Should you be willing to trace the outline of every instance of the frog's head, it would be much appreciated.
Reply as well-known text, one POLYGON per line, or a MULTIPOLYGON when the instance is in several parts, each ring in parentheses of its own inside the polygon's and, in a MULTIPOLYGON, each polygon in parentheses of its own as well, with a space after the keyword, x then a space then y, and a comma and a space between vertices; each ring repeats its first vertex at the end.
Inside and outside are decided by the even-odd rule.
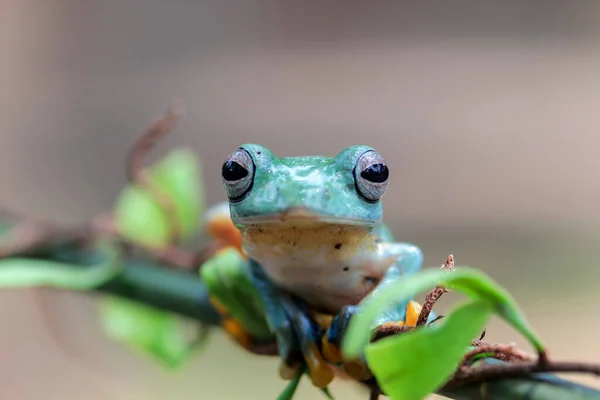
POLYGON ((372 226, 382 218, 381 198, 388 187, 389 172, 385 162, 379 153, 367 146, 353 146, 344 150, 334 157, 323 157, 319 156, 279 158, 266 148, 255 144, 245 144, 229 155, 222 168, 222 182, 229 198, 231 217, 236 226, 243 228, 252 225, 263 225, 271 223, 292 222, 296 225, 317 223, 324 224, 372 226))

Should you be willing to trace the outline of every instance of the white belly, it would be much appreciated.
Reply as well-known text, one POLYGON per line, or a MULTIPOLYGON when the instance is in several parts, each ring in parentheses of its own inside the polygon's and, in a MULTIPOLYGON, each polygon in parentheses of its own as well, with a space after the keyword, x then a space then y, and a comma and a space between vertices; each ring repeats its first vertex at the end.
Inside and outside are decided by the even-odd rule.
POLYGON ((277 285, 301 298, 310 305, 323 312, 336 313, 345 305, 354 305, 361 301, 380 281, 393 260, 382 260, 377 250, 378 246, 369 230, 363 227, 326 224, 316 226, 266 226, 246 228, 243 232, 244 250, 249 257, 259 262, 265 271, 277 285))

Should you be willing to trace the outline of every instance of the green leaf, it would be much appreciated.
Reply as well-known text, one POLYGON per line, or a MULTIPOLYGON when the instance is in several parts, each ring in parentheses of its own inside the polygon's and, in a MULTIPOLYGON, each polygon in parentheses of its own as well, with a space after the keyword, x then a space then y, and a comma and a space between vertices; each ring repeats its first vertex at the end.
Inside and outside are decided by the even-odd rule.
POLYGON ((0 260, 0 288, 49 287, 60 289, 84 291, 91 290, 113 279, 121 271, 120 254, 116 247, 109 241, 101 241, 97 246, 100 259, 96 265, 76 265, 40 259, 28 258, 6 258, 0 260))
POLYGON ((204 193, 203 175, 196 155, 191 149, 183 148, 179 148, 172 151, 158 163, 151 168, 150 174, 155 181, 161 188, 171 195, 174 202, 177 221, 181 229, 182 237, 190 237, 196 233, 200 223, 201 215, 204 211, 206 204, 204 193))
POLYGON ((367 297, 363 303, 363 308, 350 322, 349 327, 342 344, 342 350, 347 358, 357 358, 370 340, 371 332, 371 325, 378 315, 394 304, 412 299, 417 293, 440 284, 462 292, 474 299, 489 301, 494 307, 494 311, 527 338, 538 351, 545 349, 542 341, 529 324, 519 308, 516 302, 506 290, 498 285, 485 274, 478 270, 462 266, 458 270, 450 271, 435 269, 425 270, 417 274, 404 277, 397 282, 381 289, 376 295, 367 297))
POLYGON ((240 323, 253 338, 260 340, 267 340, 273 338, 266 321, 262 300, 250 277, 247 260, 243 258, 237 250, 232 248, 223 251, 204 263, 200 269, 201 280, 205 283, 210 295, 221 303, 227 310, 230 315, 240 323))
POLYGON ((301 379, 304 374, 304 370, 305 369, 301 368, 295 378, 290 381, 286 387, 282 392, 277 398, 277 400, 292 400, 294 396, 298 386, 301 379))
POLYGON ((470 343, 482 330, 494 311, 493 303, 483 300, 478 300, 461 305, 442 320, 439 325, 392 336, 368 345, 365 350, 366 359, 380 386, 387 396, 394 400, 421 400, 444 384, 452 375, 460 363, 470 343))
POLYGON ((119 229, 125 238, 142 245, 153 247, 162 247, 168 244, 173 223, 179 229, 182 238, 188 238, 197 232, 200 222, 200 218, 205 206, 204 190, 201 169, 196 156, 190 149, 180 148, 172 151, 157 163, 149 167, 148 172, 149 177, 161 192, 169 196, 174 206, 174 220, 170 221, 167 214, 150 190, 134 185, 128 185, 122 191, 115 205, 115 221, 119 229))
POLYGON ((185 331, 182 321, 178 316, 129 300, 113 297, 107 297, 100 304, 99 308, 102 327, 106 334, 111 338, 150 356, 168 368, 177 368, 186 361, 202 342, 203 336, 198 340, 191 340, 185 331))
POLYGON ((153 200, 151 196, 144 189, 130 185, 123 189, 115 209, 115 222, 123 236, 134 243, 151 247, 163 247, 169 242, 170 236, 170 224, 166 215, 157 201, 153 200))

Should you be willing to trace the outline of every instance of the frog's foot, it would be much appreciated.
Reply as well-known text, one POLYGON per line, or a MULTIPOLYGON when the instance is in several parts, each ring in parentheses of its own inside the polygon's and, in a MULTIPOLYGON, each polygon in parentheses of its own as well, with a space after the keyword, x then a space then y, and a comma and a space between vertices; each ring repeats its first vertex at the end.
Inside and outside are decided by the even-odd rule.
POLYGON ((361 358, 349 360, 344 359, 340 350, 341 342, 350 321, 354 314, 359 310, 359 306, 346 306, 334 317, 326 333, 322 339, 322 349, 324 357, 331 363, 341 364, 345 372, 352 378, 359 381, 366 381, 374 376, 369 369, 365 360, 361 358))
POLYGON ((359 307, 357 306, 345 306, 333 319, 327 330, 326 334, 323 338, 323 352, 329 355, 328 361, 335 363, 341 362, 340 348, 341 342, 352 316, 358 311, 359 307))
MULTIPOLYGON (((301 309, 295 301, 289 297, 285 297, 282 302, 297 338, 301 357, 306 364, 313 385, 320 388, 325 388, 330 384, 334 377, 334 372, 332 368, 322 356, 318 343, 322 330, 319 325, 313 322, 305 311, 301 309)), ((294 359, 284 358, 284 364, 280 370, 282 378, 287 379, 291 379, 297 374, 298 364, 298 357, 294 359)))
MULTIPOLYGON (((356 380, 363 381, 370 379, 372 375, 364 359, 360 358, 351 360, 344 359, 340 350, 341 343, 351 319, 355 313, 359 310, 359 306, 346 306, 335 316, 322 340, 322 351, 326 360, 332 363, 342 364, 346 373, 356 380)), ((410 329, 415 327, 422 308, 420 304, 414 301, 410 301, 406 306, 404 314, 405 316, 404 320, 393 321, 393 320, 381 322, 377 327, 378 330, 382 330, 399 331, 403 329, 410 329)))

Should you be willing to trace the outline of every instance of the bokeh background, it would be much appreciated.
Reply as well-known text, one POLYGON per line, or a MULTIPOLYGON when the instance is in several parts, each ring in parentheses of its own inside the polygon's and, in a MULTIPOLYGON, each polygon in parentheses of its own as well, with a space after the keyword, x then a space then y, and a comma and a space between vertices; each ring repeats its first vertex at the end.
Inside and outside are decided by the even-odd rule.
MULTIPOLYGON (((395 2, 248 0, 244 1, 128 0, 81 1, 65 0, 0 0, 0 203, 26 214, 77 224, 110 207, 125 180, 123 159, 132 140, 176 98, 186 102, 188 113, 175 133, 161 145, 158 154, 175 145, 193 146, 202 159, 210 203, 224 199, 218 171, 225 156, 243 142, 259 142, 282 156, 318 154, 333 155, 351 144, 365 143, 379 149, 391 168, 392 183, 385 197, 385 216, 399 238, 422 246, 427 267, 440 265, 451 252, 459 264, 480 267, 513 292, 557 359, 600 361, 598 310, 600 179, 600 2, 523 1, 395 2)), ((94 300, 74 294, 45 292, 41 300, 33 291, 1 291, 0 399, 273 399, 282 388, 275 360, 250 357, 221 335, 214 334, 206 351, 182 370, 170 374, 102 337, 95 319, 94 300)), ((495 320, 488 329, 489 341, 526 343, 505 325, 495 320)), ((331 389, 338 399, 365 399, 365 392, 351 384, 336 383, 331 389)), ((318 398, 320 394, 304 383, 298 399, 318 398)), ((598 387, 600 382, 584 377, 582 381, 598 387)), ((448 295, 445 306, 458 298, 448 295)))

